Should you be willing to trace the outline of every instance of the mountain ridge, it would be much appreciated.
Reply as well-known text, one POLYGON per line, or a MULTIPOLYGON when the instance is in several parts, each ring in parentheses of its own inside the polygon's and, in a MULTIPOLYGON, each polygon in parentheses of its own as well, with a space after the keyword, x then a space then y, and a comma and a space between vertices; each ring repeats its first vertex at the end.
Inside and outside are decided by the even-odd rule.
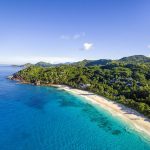
MULTIPOLYGON (((126 63, 130 64, 129 63, 133 64, 138 63, 150 63, 150 57, 149 57, 142 55, 131 55, 133 56, 122 57, 122 58, 117 60, 116 58, 116 60, 108 59, 103 59, 93 60, 89 60, 85 59, 81 61, 71 63, 69 62, 54 64, 42 61, 39 62, 35 64, 27 63, 23 65, 19 65, 20 67, 29 67, 33 65, 35 66, 46 67, 50 67, 64 65, 83 66, 81 67, 86 66, 106 65, 110 63, 126 63)), ((18 65, 14 65, 14 66, 18 66, 18 65)))

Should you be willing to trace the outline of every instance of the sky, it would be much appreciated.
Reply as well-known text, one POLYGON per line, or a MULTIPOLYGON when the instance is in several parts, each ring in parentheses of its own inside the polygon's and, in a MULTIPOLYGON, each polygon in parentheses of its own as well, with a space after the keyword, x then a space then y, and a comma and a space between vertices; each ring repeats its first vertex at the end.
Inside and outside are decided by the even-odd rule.
POLYGON ((150 0, 23 0, 0 0, 0 64, 21 64, 29 62, 31 63, 35 63, 39 61, 44 61, 52 63, 67 62, 71 62, 86 59, 100 59, 104 58, 109 59, 118 59, 122 57, 134 55, 141 55, 150 56, 150 0))

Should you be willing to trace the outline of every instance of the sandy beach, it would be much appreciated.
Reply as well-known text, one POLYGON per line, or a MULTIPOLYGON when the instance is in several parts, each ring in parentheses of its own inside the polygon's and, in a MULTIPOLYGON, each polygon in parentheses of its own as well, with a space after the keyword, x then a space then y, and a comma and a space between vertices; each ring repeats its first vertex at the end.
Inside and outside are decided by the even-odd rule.
POLYGON ((146 137, 150 138, 150 119, 148 119, 141 114, 140 114, 136 111, 132 109, 126 107, 122 105, 109 100, 103 97, 92 93, 87 91, 76 89, 70 87, 65 85, 51 85, 56 87, 72 93, 80 96, 83 97, 93 103, 95 103, 104 109, 110 112, 113 116, 121 118, 121 119, 127 123, 130 123, 131 127, 137 131, 141 133, 146 137))

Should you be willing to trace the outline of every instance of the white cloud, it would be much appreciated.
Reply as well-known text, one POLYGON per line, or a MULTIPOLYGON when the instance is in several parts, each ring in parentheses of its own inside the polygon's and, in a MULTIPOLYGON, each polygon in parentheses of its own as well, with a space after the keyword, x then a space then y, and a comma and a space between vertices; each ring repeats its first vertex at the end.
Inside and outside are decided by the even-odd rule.
POLYGON ((73 37, 73 39, 78 39, 82 36, 79 34, 75 34, 73 37))
POLYGON ((85 32, 81 32, 83 33, 75 34, 73 37, 73 39, 78 39, 85 36, 85 32))
POLYGON ((83 48, 82 49, 86 51, 88 51, 92 49, 93 49, 93 43, 87 42, 83 44, 83 48))
POLYGON ((51 57, 35 56, 31 56, 27 57, 26 55, 26 57, 20 56, 13 57, 9 57, 5 56, 7 57, 0 57, 0 64, 19 64, 32 63, 34 64, 38 62, 42 61, 54 64, 58 63, 73 62, 77 61, 80 59, 69 57, 51 57))
POLYGON ((70 38, 70 37, 66 35, 62 35, 61 34, 60 39, 67 40, 71 39, 70 38))
POLYGON ((76 40, 85 36, 85 32, 80 32, 82 33, 78 33, 73 35, 61 35, 60 38, 64 40, 70 40, 68 39, 76 40))
POLYGON ((149 45, 146 47, 150 49, 150 45, 149 45))

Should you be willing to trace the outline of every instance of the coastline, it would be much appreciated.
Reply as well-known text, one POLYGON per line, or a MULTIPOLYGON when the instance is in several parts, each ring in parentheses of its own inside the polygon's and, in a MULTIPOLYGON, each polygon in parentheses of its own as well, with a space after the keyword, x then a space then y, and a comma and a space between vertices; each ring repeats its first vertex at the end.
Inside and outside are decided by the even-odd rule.
POLYGON ((78 89, 72 88, 68 86, 64 85, 50 85, 50 86, 58 88, 66 91, 71 93, 82 97, 88 100, 93 103, 97 104, 104 109, 110 112, 112 115, 117 117, 121 119, 132 126, 134 130, 135 130, 140 133, 141 133, 149 139, 150 137, 150 119, 147 118, 143 115, 132 109, 117 103, 101 96, 95 94, 91 92, 78 89))
MULTIPOLYGON (((92 93, 92 92, 79 89, 73 88, 69 86, 65 85, 53 84, 41 84, 39 85, 35 84, 31 84, 33 85, 40 86, 44 86, 55 87, 59 89, 64 90, 68 92, 77 95, 75 96, 80 96, 84 98, 92 103, 96 104, 100 107, 104 109, 110 113, 111 115, 120 119, 124 122, 128 124, 134 130, 141 134, 145 138, 150 142, 150 119, 149 119, 135 110, 121 104, 117 103, 102 96, 92 93)), ((14 80, 22 84, 30 84, 32 83, 28 82, 15 78, 11 78, 11 80, 14 80)))

